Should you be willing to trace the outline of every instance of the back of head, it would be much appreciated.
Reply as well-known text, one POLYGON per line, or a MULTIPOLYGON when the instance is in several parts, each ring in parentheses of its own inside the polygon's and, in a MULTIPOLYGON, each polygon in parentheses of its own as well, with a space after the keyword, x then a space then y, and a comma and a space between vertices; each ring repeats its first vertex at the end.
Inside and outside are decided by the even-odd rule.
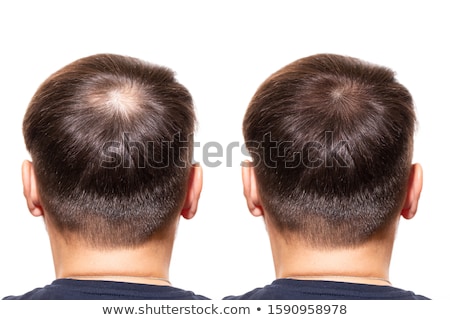
POLYGON ((80 59, 66 66, 49 77, 38 89, 30 103, 23 122, 23 129, 26 145, 32 157, 43 206, 54 224, 63 233, 78 235, 92 245, 99 247, 116 247, 137 246, 149 240, 154 233, 163 229, 175 219, 183 203, 186 191, 192 154, 192 143, 195 121, 192 98, 187 89, 175 80, 172 70, 129 57, 109 54, 101 54, 80 59))
POLYGON ((268 216, 284 234, 305 239, 310 245, 330 248, 353 246, 364 243, 386 228, 392 222, 399 210, 405 195, 412 155, 415 118, 412 98, 407 89, 397 82, 391 70, 353 58, 329 54, 320 54, 298 60, 286 66, 269 77, 258 89, 251 101, 244 119, 243 129, 247 147, 252 156, 261 199, 268 216))

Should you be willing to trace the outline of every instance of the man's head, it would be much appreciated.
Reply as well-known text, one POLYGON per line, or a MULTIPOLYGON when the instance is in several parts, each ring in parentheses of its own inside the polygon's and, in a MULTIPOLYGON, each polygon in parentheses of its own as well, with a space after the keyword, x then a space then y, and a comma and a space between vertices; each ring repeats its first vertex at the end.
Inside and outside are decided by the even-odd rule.
MULTIPOLYGON (((253 160, 254 179, 257 185, 256 193, 267 219, 281 232, 287 236, 301 238, 311 245, 331 248, 356 246, 362 244, 388 228, 403 209, 408 193, 415 126, 415 116, 412 98, 407 89, 396 80, 392 70, 353 58, 329 54, 320 54, 298 60, 286 66, 269 77, 258 89, 251 101, 244 119, 243 128, 246 144, 253 160)), ((247 200, 252 196, 247 190, 247 200)), ((251 204, 249 209, 254 209, 256 204, 251 204)))
MULTIPOLYGON (((26 146, 34 163, 24 165, 24 188, 30 210, 43 211, 63 236, 76 235, 92 246, 106 248, 138 246, 173 223, 183 210, 190 180, 195 114, 191 95, 185 87, 176 81, 172 70, 129 57, 109 54, 101 54, 80 59, 64 67, 49 77, 39 88, 31 100, 23 122, 23 129, 26 146), (36 181, 36 186, 30 183, 30 177, 36 181)), ((184 213, 187 217, 193 214, 192 210, 184 213)))

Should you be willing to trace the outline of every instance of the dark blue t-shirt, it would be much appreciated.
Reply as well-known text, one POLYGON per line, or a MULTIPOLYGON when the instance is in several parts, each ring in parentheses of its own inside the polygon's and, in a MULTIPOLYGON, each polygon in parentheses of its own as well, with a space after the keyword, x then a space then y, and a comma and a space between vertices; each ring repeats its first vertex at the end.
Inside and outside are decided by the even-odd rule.
POLYGON ((417 295, 412 292, 389 286, 383 286, 351 283, 330 281, 303 280, 285 279, 276 279, 273 283, 262 288, 258 288, 240 296, 228 296, 223 299, 228 300, 429 300, 426 297, 417 295))
POLYGON ((192 292, 169 286, 163 286, 131 283, 108 281, 87 280, 59 279, 52 282, 51 284, 44 287, 35 289, 21 296, 8 296, 3 299, 42 300, 208 300, 205 296, 197 295, 192 292))

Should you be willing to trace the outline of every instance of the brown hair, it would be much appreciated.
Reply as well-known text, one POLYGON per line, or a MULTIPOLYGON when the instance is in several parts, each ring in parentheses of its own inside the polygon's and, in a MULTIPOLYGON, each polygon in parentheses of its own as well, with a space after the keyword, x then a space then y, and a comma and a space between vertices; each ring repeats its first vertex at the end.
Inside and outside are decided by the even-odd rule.
POLYGON ((110 54, 99 54, 77 60, 51 75, 39 88, 31 100, 24 118, 23 127, 25 142, 33 160, 43 206, 61 232, 73 232, 80 235, 94 246, 105 247, 136 246, 148 240, 156 231, 161 230, 177 216, 184 202, 192 156, 195 117, 192 97, 186 88, 175 80, 174 74, 170 69, 145 62, 135 58, 110 54))
POLYGON ((391 70, 350 57, 330 54, 319 54, 295 61, 270 76, 259 88, 251 100, 244 119, 243 128, 247 148, 252 156, 262 202, 269 216, 280 230, 306 239, 311 245, 333 247, 358 245, 365 242, 388 225, 399 211, 405 195, 412 155, 415 118, 412 97, 406 88, 397 82, 391 70))

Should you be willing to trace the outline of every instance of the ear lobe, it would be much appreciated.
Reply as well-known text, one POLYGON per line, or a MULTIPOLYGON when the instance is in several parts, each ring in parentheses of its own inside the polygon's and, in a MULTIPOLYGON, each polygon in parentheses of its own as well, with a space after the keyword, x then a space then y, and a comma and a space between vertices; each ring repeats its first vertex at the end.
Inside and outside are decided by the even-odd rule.
POLYGON ((417 211, 418 205, 419 200, 422 189, 423 181, 423 175, 422 168, 420 164, 413 164, 411 168, 410 173, 406 196, 401 214, 405 219, 410 219, 414 217, 417 211))
POLYGON ((38 188, 33 165, 31 161, 25 160, 22 165, 22 176, 23 190, 24 196, 26 200, 28 208, 31 214, 36 217, 44 215, 44 211, 41 204, 40 199, 38 188))
POLYGON ((256 217, 264 215, 264 211, 262 207, 258 190, 257 182, 255 177, 254 168, 251 164, 242 166, 242 180, 244 193, 244 197, 246 198, 248 208, 251 214, 256 217))
POLYGON ((190 219, 194 217, 197 211, 198 205, 199 200, 202 189, 203 181, 203 177, 202 168, 198 164, 194 164, 191 169, 188 185, 188 188, 185 200, 181 214, 185 219, 190 219))

